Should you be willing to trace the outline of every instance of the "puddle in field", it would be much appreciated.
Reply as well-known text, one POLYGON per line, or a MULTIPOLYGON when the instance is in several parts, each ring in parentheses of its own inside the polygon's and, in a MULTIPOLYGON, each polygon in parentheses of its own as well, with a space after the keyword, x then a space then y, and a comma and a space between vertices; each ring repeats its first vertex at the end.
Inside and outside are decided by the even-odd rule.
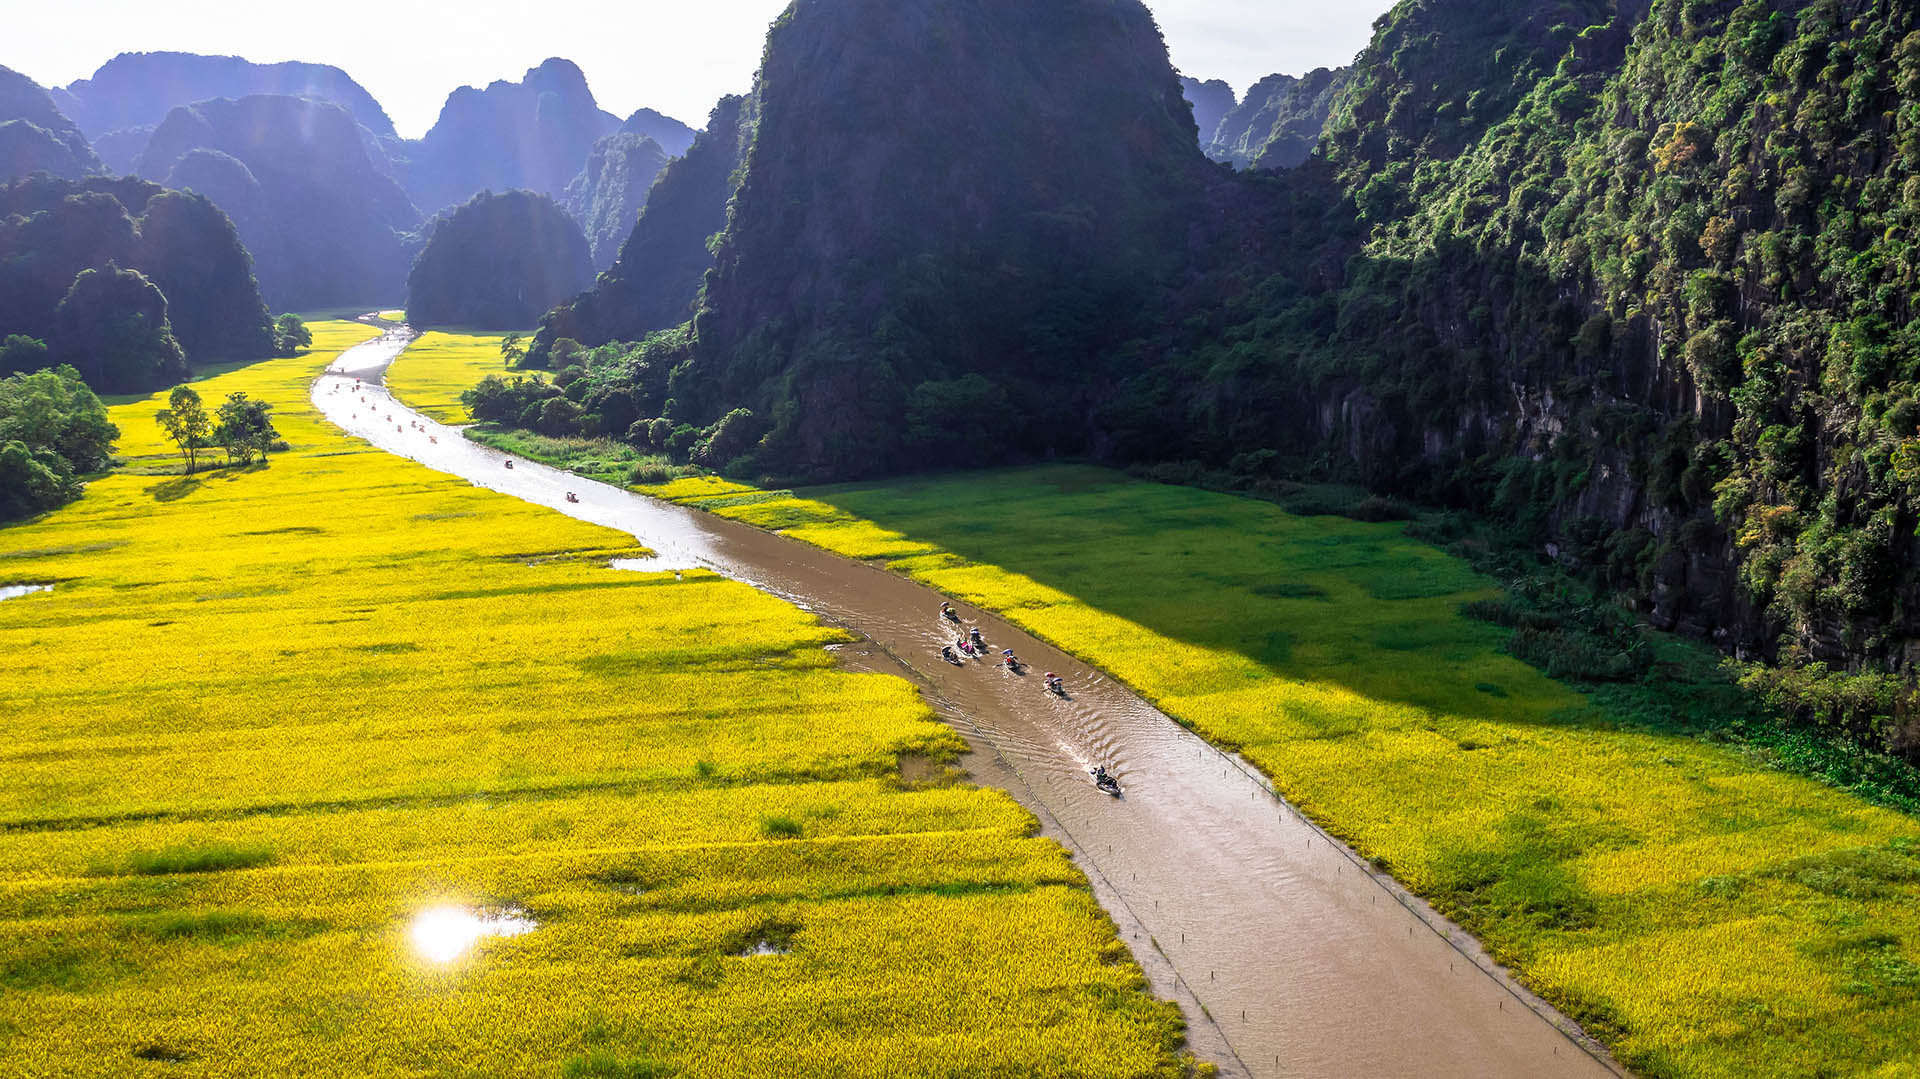
POLYGON ((24 584, 0 586, 0 601, 18 598, 38 592, 51 592, 55 586, 50 584, 24 584))
POLYGON ((509 909, 496 913, 484 913, 467 908, 450 906, 429 909, 416 914, 408 929, 409 941, 414 952, 422 958, 435 963, 449 963, 463 956, 484 938, 521 936, 536 929, 538 924, 522 912, 509 909))
POLYGON ((737 954, 742 957, 775 957, 789 955, 793 949, 793 938, 799 931, 797 926, 779 924, 764 927, 756 935, 746 948, 737 954))
POLYGON ((679 573, 701 567, 689 560, 681 559, 673 559, 657 555, 652 557, 640 558, 614 559, 609 564, 612 569, 622 571, 647 573, 662 572, 672 572, 679 573))

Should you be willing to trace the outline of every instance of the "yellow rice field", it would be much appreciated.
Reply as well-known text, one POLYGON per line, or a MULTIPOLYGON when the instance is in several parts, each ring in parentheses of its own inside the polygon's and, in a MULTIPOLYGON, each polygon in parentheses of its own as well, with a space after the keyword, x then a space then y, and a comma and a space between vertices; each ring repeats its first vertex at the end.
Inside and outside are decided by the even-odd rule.
POLYGON ((501 335, 453 333, 429 331, 409 345, 406 362, 394 365, 387 382, 394 394, 421 413, 449 426, 473 423, 473 419, 462 404, 459 396, 489 375, 510 376, 511 370, 499 353, 501 335))
MULTIPOLYGON (((605 566, 630 540, 440 475, 340 436, 305 404, 306 385, 335 353, 373 330, 327 322, 309 355, 228 373, 199 387, 210 401, 236 389, 270 400, 291 450, 265 467, 187 477, 118 474, 95 481, 82 501, 36 522, 0 530, 0 583, 55 583, 55 590, 0 602, 0 731, 0 1076, 1169 1076, 1183 1074, 1177 1011, 1155 1000, 1066 855, 1004 794, 900 776, 903 755, 948 760, 961 746, 902 680, 838 671, 826 648, 842 638, 792 606, 709 574, 628 574, 605 566), (457 953, 461 933, 526 924, 457 953)), ((152 401, 113 409, 136 465, 165 463, 152 401)))
POLYGON ((1053 467, 785 493, 696 478, 649 490, 657 496, 770 528, 860 560, 876 559, 1102 665, 1211 740, 1240 749, 1307 813, 1471 928, 1532 986, 1603 1038, 1634 1070, 1649 1076, 1920 1076, 1920 823, 1702 740, 1623 729, 1614 716, 1500 651, 1503 632, 1459 615, 1461 602, 1498 594, 1460 562, 1400 535, 1400 526, 1292 516, 1259 501, 1135 481, 1097 468, 1053 467))

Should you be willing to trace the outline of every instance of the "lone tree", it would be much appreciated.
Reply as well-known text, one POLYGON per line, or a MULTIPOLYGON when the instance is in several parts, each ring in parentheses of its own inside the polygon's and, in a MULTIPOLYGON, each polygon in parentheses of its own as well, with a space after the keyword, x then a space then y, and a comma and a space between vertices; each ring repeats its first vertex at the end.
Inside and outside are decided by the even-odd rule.
POLYGON ((156 421, 176 444, 187 463, 187 474, 191 475, 196 469, 197 449, 212 432, 212 424, 199 394, 188 386, 182 385, 173 389, 169 396, 169 408, 156 413, 156 421))
POLYGON ((302 349, 310 348, 312 344, 312 332, 297 315, 287 313, 279 316, 274 322, 273 331, 276 355, 284 357, 296 356, 302 349))
POLYGON ((250 464, 256 454, 265 462, 273 441, 279 436, 269 417, 273 407, 266 402, 249 399, 245 393, 235 392, 217 410, 218 422, 213 431, 214 441, 225 449, 230 463, 237 463, 243 466, 250 464))
POLYGON ((506 335, 499 344, 499 351, 506 366, 511 367, 518 367, 525 357, 527 350, 523 342, 523 335, 517 332, 513 332, 506 335))

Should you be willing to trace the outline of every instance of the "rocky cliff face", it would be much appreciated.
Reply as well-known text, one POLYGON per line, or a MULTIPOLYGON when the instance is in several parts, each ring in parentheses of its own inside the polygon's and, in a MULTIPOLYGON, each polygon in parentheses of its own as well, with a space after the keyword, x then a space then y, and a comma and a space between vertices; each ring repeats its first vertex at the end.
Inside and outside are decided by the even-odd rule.
POLYGON ((1249 90, 1244 100, 1221 117, 1208 144, 1208 156, 1241 168, 1285 169, 1298 167, 1316 150, 1335 99, 1347 80, 1347 69, 1330 70, 1320 68, 1300 78, 1276 74, 1262 80, 1249 90))
POLYGON ((671 387, 677 401, 703 422, 744 403, 772 423, 763 451, 794 473, 853 474, 895 467, 924 452, 940 403, 971 392, 968 375, 1017 386, 1008 444, 952 450, 995 456, 1013 444, 1068 439, 1085 425, 1056 422, 1071 407, 1063 394, 1108 360, 1108 348, 1165 304, 1204 246, 1203 203, 1216 171, 1198 151, 1195 122, 1149 12, 1135 0, 1071 0, 1039 6, 1014 0, 798 0, 771 32, 754 96, 758 113, 740 184, 695 323, 697 351, 671 387), (911 431, 915 412, 928 417, 928 430, 911 431))
POLYGON ((25 76, 0 66, 0 181, 43 172, 70 180, 102 170, 102 164, 79 129, 57 107, 47 92, 25 76))
POLYGON ((1192 107, 1202 147, 1212 145, 1221 122, 1239 103, 1233 87, 1221 80, 1202 81, 1184 75, 1181 79, 1183 95, 1192 107))
POLYGON ((1640 596, 1653 623, 1712 636, 1736 654, 1820 660, 1844 668, 1912 669, 1920 636, 1920 350, 1907 236, 1920 211, 1920 15, 1913 2, 1600 0, 1488 5, 1456 0, 1407 0, 1384 19, 1327 122, 1326 158, 1265 182, 1275 196, 1326 206, 1298 260, 1228 306, 1182 359, 1132 385, 1142 396, 1110 414, 1121 433, 1169 410, 1187 420, 1183 452, 1219 461, 1259 444, 1379 485, 1470 504, 1546 530, 1560 557, 1640 596))
POLYGON ((714 260, 708 243, 727 227, 727 207, 736 189, 741 166, 754 129, 752 102, 739 96, 722 99, 684 157, 672 161, 660 173, 613 266, 601 275, 593 288, 546 315, 529 356, 535 364, 543 363, 555 340, 570 339, 592 348, 614 341, 632 341, 690 320, 704 277, 714 260))
POLYGON ((419 225, 419 215, 398 185, 373 164, 362 129, 342 107, 309 99, 257 95, 235 101, 215 100, 173 110, 156 130, 140 161, 140 175, 200 191, 229 212, 253 256, 262 291, 278 310, 302 310, 362 303, 391 302, 402 294, 409 260, 404 234, 419 225))
POLYGON ((404 184, 417 205, 428 214, 464 203, 477 192, 527 189, 560 199, 585 162, 595 143, 620 127, 621 120, 599 108, 578 66, 555 57, 528 71, 521 82, 496 81, 484 89, 462 87, 450 95, 435 125, 420 142, 405 144, 404 184))
POLYGON ((584 169, 566 188, 564 206, 581 226, 590 244, 595 268, 603 270, 612 266, 647 201, 648 194, 671 155, 650 137, 622 131, 596 142, 584 169))

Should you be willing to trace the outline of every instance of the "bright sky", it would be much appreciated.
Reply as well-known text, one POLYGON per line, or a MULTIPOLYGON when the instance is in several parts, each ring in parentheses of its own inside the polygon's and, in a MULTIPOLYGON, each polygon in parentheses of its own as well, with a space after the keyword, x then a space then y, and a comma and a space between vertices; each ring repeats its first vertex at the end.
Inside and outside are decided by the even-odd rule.
MULTIPOLYGON (((121 51, 178 51, 239 55, 258 62, 304 60, 341 66, 383 104, 402 135, 416 138, 430 127, 451 89, 514 79, 549 56, 564 56, 580 65, 602 107, 623 116, 645 105, 701 128, 718 97, 750 88, 768 25, 786 6, 786 0, 550 0, 532 5, 491 0, 431 4, 400 0, 339 0, 317 5, 255 0, 70 0, 10 5, 0 61, 49 87, 84 78, 121 51)), ((1225 78, 1239 93, 1266 74, 1345 64, 1367 43, 1372 21, 1391 6, 1391 0, 1148 0, 1168 38, 1173 60, 1185 73, 1204 79, 1225 78)))

